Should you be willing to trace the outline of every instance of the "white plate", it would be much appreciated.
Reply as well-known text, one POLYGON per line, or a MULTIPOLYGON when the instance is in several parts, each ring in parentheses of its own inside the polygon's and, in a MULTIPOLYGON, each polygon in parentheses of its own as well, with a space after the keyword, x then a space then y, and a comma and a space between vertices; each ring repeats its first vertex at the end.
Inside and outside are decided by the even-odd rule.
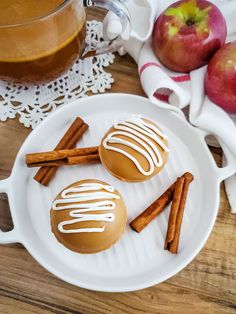
POLYGON ((204 135, 174 113, 159 108, 152 104, 145 98, 123 94, 108 94, 84 98, 70 104, 55 112, 30 134, 18 153, 11 176, 7 179, 0 182, 0 191, 8 193, 10 207, 14 224, 14 230, 6 233, 0 232, 0 243, 21 242, 37 261, 49 271, 65 281, 78 286, 94 290, 105 291, 129 291, 144 288, 161 282, 172 276, 185 267, 198 253, 207 239, 213 226, 217 213, 219 198, 219 184, 221 180, 232 174, 234 170, 230 164, 222 169, 217 168, 209 152, 204 140, 204 135), (88 178, 100 179, 113 185, 121 192, 127 205, 129 222, 147 207, 155 199, 179 176, 186 171, 194 173, 195 180, 191 185, 184 215, 180 239, 179 254, 175 255, 163 250, 164 241, 167 228, 169 209, 167 209, 139 234, 130 229, 128 224, 122 238, 111 248, 101 253, 89 255, 77 254, 67 249, 58 242, 51 232, 49 214, 51 203, 54 198, 61 189, 75 181, 88 178), (121 118, 129 117, 131 114, 140 114, 157 122, 168 135, 171 150, 168 163, 159 175, 144 183, 124 183, 111 176, 100 164, 85 166, 64 167, 59 170, 49 187, 44 187, 33 180, 35 169, 28 169, 24 163, 26 153, 48 150, 52 150, 76 116, 81 116, 90 126, 89 130, 78 145, 83 146, 97 145, 105 132, 112 124, 121 118))

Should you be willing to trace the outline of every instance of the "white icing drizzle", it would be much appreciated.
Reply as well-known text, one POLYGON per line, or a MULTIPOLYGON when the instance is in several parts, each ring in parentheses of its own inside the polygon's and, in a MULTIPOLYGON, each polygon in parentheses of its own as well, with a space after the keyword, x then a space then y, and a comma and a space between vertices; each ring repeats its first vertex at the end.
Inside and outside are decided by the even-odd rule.
POLYGON ((145 122, 142 118, 138 117, 133 117, 128 120, 119 122, 113 126, 117 131, 109 133, 107 137, 103 141, 103 145, 105 149, 115 151, 124 155, 132 161, 143 175, 148 176, 154 172, 155 166, 160 168, 163 164, 163 160, 158 148, 150 139, 154 140, 163 151, 169 152, 169 148, 164 144, 163 139, 167 139, 167 136, 164 134, 156 127, 152 124, 145 122), (121 144, 125 146, 129 147, 138 152, 145 157, 149 164, 149 170, 145 171, 135 157, 126 151, 120 148, 110 145, 113 144, 121 144), (143 147, 143 148, 127 140, 120 138, 116 136, 124 136, 128 138, 132 139, 143 147))
POLYGON ((105 226, 98 228, 86 228, 70 229, 66 229, 63 227, 80 222, 87 221, 98 221, 111 222, 115 220, 115 216, 112 212, 92 214, 88 212, 94 211, 97 212, 106 210, 106 211, 115 209, 115 203, 111 199, 118 199, 121 197, 113 192, 116 190, 111 186, 102 184, 95 182, 90 182, 81 184, 75 187, 69 188, 65 190, 61 193, 61 198, 54 201, 52 205, 52 210, 70 210, 69 216, 75 219, 60 222, 58 225, 58 230, 63 233, 72 233, 95 232, 102 232, 105 230, 105 226), (105 192, 100 190, 105 190, 105 192))

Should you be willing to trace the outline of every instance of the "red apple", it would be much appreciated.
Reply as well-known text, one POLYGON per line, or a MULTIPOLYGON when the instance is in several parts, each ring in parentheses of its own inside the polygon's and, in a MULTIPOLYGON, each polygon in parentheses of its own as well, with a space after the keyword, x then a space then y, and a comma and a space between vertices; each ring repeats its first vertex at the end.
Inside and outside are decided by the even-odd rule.
POLYGON ((153 49, 157 57, 165 66, 174 71, 183 72, 188 72, 207 64, 216 51, 224 44, 227 32, 225 19, 222 14, 216 6, 210 2, 205 0, 182 0, 174 3, 167 8, 158 18, 155 23, 152 36, 152 43, 153 49))
POLYGON ((207 70, 205 77, 205 89, 208 96, 213 102, 221 107, 226 111, 230 113, 236 114, 236 41, 229 43, 225 44, 222 48, 217 51, 213 57, 208 65, 207 70))

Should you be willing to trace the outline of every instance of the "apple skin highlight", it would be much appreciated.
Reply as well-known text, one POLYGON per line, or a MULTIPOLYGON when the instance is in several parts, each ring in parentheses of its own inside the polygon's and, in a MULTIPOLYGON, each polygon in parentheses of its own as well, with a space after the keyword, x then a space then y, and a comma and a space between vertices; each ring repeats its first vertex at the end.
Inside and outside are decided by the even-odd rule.
POLYGON ((157 57, 165 66, 174 71, 181 72, 189 72, 202 66, 207 64, 216 51, 224 44, 226 37, 227 31, 225 19, 219 9, 213 4, 205 0, 182 0, 176 2, 168 7, 158 18, 155 23, 152 36, 152 47, 157 57))
POLYGON ((236 41, 226 44, 219 50, 215 54, 208 65, 207 70, 205 77, 205 89, 209 99, 229 113, 236 114, 236 41))

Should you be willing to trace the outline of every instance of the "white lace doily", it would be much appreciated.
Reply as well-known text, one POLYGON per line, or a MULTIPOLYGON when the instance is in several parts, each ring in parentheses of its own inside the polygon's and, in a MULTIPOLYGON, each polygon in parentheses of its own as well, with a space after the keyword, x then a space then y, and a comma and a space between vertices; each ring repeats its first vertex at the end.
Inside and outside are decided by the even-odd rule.
MULTIPOLYGON (((19 121, 26 127, 30 127, 34 128, 46 117, 60 105, 64 105, 78 98, 87 96, 87 92, 98 93, 103 93, 106 89, 110 89, 111 85, 114 81, 111 74, 107 72, 103 69, 113 63, 115 56, 111 53, 101 55, 83 60, 77 60, 69 71, 57 79, 49 83, 40 85, 25 85, 9 83, 0 80, 0 120, 5 121, 10 118, 19 117, 19 121)), ((100 47, 107 43, 102 40, 102 23, 97 21, 89 21, 87 24, 87 33, 86 42, 91 48, 100 47)))

